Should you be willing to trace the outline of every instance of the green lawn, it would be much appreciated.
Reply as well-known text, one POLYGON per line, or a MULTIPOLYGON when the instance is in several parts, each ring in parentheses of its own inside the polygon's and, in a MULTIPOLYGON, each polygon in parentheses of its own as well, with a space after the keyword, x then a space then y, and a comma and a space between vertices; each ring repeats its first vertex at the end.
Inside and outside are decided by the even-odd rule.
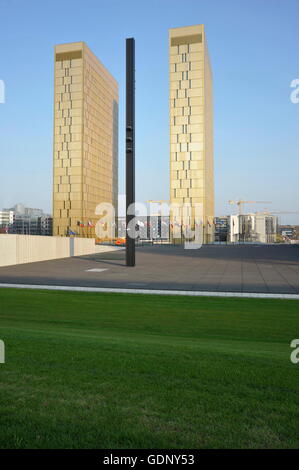
POLYGON ((290 341, 299 337, 299 301, 213 298, 60 292, 0 289, 0 338, 6 343, 6 364, 0 364, 0 448, 254 448, 298 448, 299 398, 299 366, 290 362, 290 341))

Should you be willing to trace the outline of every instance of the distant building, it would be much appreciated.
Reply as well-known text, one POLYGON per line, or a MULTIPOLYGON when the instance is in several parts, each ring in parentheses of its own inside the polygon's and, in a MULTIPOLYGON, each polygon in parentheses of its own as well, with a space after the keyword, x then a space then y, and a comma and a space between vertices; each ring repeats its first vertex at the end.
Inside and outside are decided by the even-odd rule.
POLYGON ((44 213, 42 209, 32 208, 26 208, 23 204, 19 203, 11 208, 0 211, 0 232, 3 233, 24 234, 31 235, 44 235, 48 236, 52 235, 52 217, 49 215, 44 213))
POLYGON ((43 216, 39 217, 33 216, 33 217, 21 215, 16 215, 14 221, 13 226, 9 228, 9 233, 20 234, 34 235, 38 235, 51 236, 52 234, 52 217, 48 216, 43 216))
POLYGON ((213 113, 212 74, 204 25, 191 26, 169 29, 170 91, 170 200, 172 204, 189 205, 194 214, 195 207, 201 204, 204 232, 204 243, 213 242, 214 196, 213 129, 213 113))
POLYGON ((239 220, 239 216, 237 215, 231 215, 229 216, 228 225, 228 241, 232 243, 239 242, 240 240, 240 235, 239 220))
POLYGON ((13 211, 14 213, 18 215, 22 215, 30 217, 34 217, 43 216, 44 214, 43 209, 25 207, 24 204, 20 203, 18 203, 9 209, 4 209, 8 211, 13 211))
POLYGON ((8 227, 13 224, 14 218, 14 211, 12 210, 3 210, 1 211, 0 212, 0 228, 4 228, 8 227))
POLYGON ((229 231, 229 216, 222 216, 220 217, 215 217, 214 220, 214 237, 215 242, 226 242, 228 241, 229 231))
POLYGON ((243 214, 241 215, 231 215, 229 219, 229 241, 234 243, 238 242, 249 243, 273 243, 276 241, 277 229, 277 217, 272 215, 262 214, 243 214))
POLYGON ((297 225, 279 225, 278 228, 278 234, 282 236, 285 240, 298 240, 299 238, 299 226, 297 225))
POLYGON ((48 236, 52 236, 53 230, 53 220, 52 216, 46 215, 42 215, 44 216, 38 217, 37 229, 38 233, 36 234, 41 235, 48 236))

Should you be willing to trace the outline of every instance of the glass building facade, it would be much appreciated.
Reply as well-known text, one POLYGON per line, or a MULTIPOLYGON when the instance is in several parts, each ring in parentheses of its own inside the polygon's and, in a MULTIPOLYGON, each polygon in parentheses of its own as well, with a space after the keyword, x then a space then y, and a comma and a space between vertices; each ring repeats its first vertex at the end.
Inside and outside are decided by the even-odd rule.
POLYGON ((192 26, 170 29, 169 34, 170 100, 170 203, 187 204, 194 208, 197 203, 202 206, 203 239, 205 243, 213 241, 214 195, 213 140, 213 114, 212 91, 212 76, 205 33, 203 25, 192 26))
POLYGON ((55 49, 55 82, 54 141, 53 172, 54 176, 53 193, 53 235, 64 236, 72 232, 84 237, 94 237, 97 218, 95 214, 96 206, 103 202, 113 203, 117 215, 118 181, 118 86, 117 82, 84 42, 57 45, 55 49))

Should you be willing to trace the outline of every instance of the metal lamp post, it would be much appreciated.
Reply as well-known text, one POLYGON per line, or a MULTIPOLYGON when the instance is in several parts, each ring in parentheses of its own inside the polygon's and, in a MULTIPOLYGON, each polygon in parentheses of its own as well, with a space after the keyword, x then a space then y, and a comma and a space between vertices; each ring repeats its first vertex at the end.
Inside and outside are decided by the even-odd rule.
POLYGON ((132 209, 135 203, 135 42, 134 38, 126 39, 126 266, 135 266, 135 239, 130 236, 129 225, 134 216, 135 208, 133 211, 132 209))

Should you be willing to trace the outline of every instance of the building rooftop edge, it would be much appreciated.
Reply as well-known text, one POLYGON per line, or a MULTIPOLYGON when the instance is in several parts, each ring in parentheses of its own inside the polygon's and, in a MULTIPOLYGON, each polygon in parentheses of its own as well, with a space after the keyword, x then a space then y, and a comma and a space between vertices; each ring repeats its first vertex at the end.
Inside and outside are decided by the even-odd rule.
MULTIPOLYGON (((118 90, 119 86, 117 79, 113 76, 109 70, 98 57, 91 49, 85 41, 77 41, 75 42, 71 42, 61 43, 54 45, 54 49, 55 53, 59 52, 59 48, 65 49, 68 45, 69 47, 70 51, 73 46, 75 50, 86 49, 100 64, 115 83, 115 84, 118 90)), ((62 51, 65 52, 65 50, 62 51)))
POLYGON ((168 29, 169 33, 173 32, 177 32, 181 30, 185 30, 188 29, 193 30, 191 29, 197 30, 195 29, 201 28, 204 32, 204 24, 202 23, 200 24, 190 25, 177 27, 171 28, 168 29))

